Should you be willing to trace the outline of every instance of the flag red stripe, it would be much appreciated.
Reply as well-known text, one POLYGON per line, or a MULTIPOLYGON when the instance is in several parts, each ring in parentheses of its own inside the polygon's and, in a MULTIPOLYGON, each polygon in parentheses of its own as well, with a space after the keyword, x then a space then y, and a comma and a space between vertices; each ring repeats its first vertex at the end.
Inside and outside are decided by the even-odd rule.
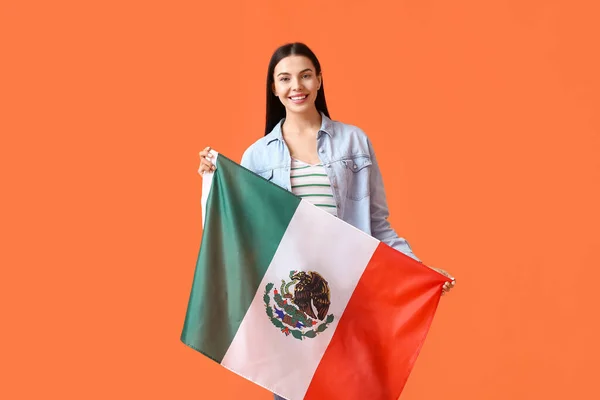
POLYGON ((442 285, 449 279, 380 242, 365 270, 340 320, 335 333, 314 375, 304 399, 320 400, 329 398, 371 400, 397 399, 405 384, 431 324, 440 297, 442 285))

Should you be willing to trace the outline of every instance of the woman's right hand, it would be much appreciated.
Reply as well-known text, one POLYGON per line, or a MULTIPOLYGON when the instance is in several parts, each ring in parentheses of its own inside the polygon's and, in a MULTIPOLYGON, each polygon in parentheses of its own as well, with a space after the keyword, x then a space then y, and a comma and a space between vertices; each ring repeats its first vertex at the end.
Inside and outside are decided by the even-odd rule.
POLYGON ((210 153, 211 148, 210 147, 206 147, 205 149, 199 152, 200 160, 200 165, 198 171, 199 174, 202 175, 206 172, 215 171, 216 167, 212 162, 211 163, 213 157, 210 153))

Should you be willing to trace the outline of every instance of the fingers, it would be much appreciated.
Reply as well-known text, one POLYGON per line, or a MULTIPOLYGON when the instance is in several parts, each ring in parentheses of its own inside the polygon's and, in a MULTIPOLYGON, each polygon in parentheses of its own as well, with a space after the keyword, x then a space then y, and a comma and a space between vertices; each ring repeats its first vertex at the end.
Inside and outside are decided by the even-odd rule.
POLYGON ((453 277, 451 282, 445 282, 442 288, 442 295, 443 295, 448 292, 455 286, 455 282, 456 282, 453 277))
POLYGON ((456 282, 454 277, 446 271, 442 269, 433 267, 429 267, 431 268, 437 272, 450 279, 451 280, 450 282, 446 282, 443 284, 442 291, 442 295, 443 295, 448 292, 455 286, 455 282, 456 282))
POLYGON ((204 172, 208 172, 215 171, 216 169, 216 167, 209 161, 205 159, 201 159, 201 160, 198 172, 199 174, 203 174, 204 172))
POLYGON ((211 148, 210 147, 206 147, 205 149, 199 152, 200 160, 200 165, 198 171, 198 172, 201 176, 204 172, 216 171, 216 167, 213 163, 212 164, 213 156, 210 152, 211 148))
POLYGON ((211 147, 210 149, 210 147, 206 147, 206 148, 199 152, 200 157, 205 157, 210 154, 211 147))
POLYGON ((214 164, 210 161, 205 158, 202 158, 201 161, 201 168, 208 170, 214 170, 215 168, 214 164))

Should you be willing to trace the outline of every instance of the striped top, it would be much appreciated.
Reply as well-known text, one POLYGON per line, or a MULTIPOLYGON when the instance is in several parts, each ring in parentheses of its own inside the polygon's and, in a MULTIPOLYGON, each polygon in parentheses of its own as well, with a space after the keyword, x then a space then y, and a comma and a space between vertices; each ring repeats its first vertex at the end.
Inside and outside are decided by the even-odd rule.
POLYGON ((322 164, 312 165, 303 162, 292 158, 291 163, 291 171, 290 176, 292 193, 312 203, 318 207, 337 217, 337 209, 329 179, 322 164))

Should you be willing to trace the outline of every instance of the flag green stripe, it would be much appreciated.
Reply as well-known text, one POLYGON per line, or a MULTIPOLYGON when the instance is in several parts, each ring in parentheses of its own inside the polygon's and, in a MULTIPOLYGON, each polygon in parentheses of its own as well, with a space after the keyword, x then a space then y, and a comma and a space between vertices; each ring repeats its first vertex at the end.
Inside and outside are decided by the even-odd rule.
POLYGON ((217 159, 217 166, 207 202, 205 226, 181 340, 188 345, 220 363, 235 335, 288 226, 301 200, 293 194, 239 166, 220 154, 217 159), (262 206, 264 204, 278 204, 277 210, 262 206))

